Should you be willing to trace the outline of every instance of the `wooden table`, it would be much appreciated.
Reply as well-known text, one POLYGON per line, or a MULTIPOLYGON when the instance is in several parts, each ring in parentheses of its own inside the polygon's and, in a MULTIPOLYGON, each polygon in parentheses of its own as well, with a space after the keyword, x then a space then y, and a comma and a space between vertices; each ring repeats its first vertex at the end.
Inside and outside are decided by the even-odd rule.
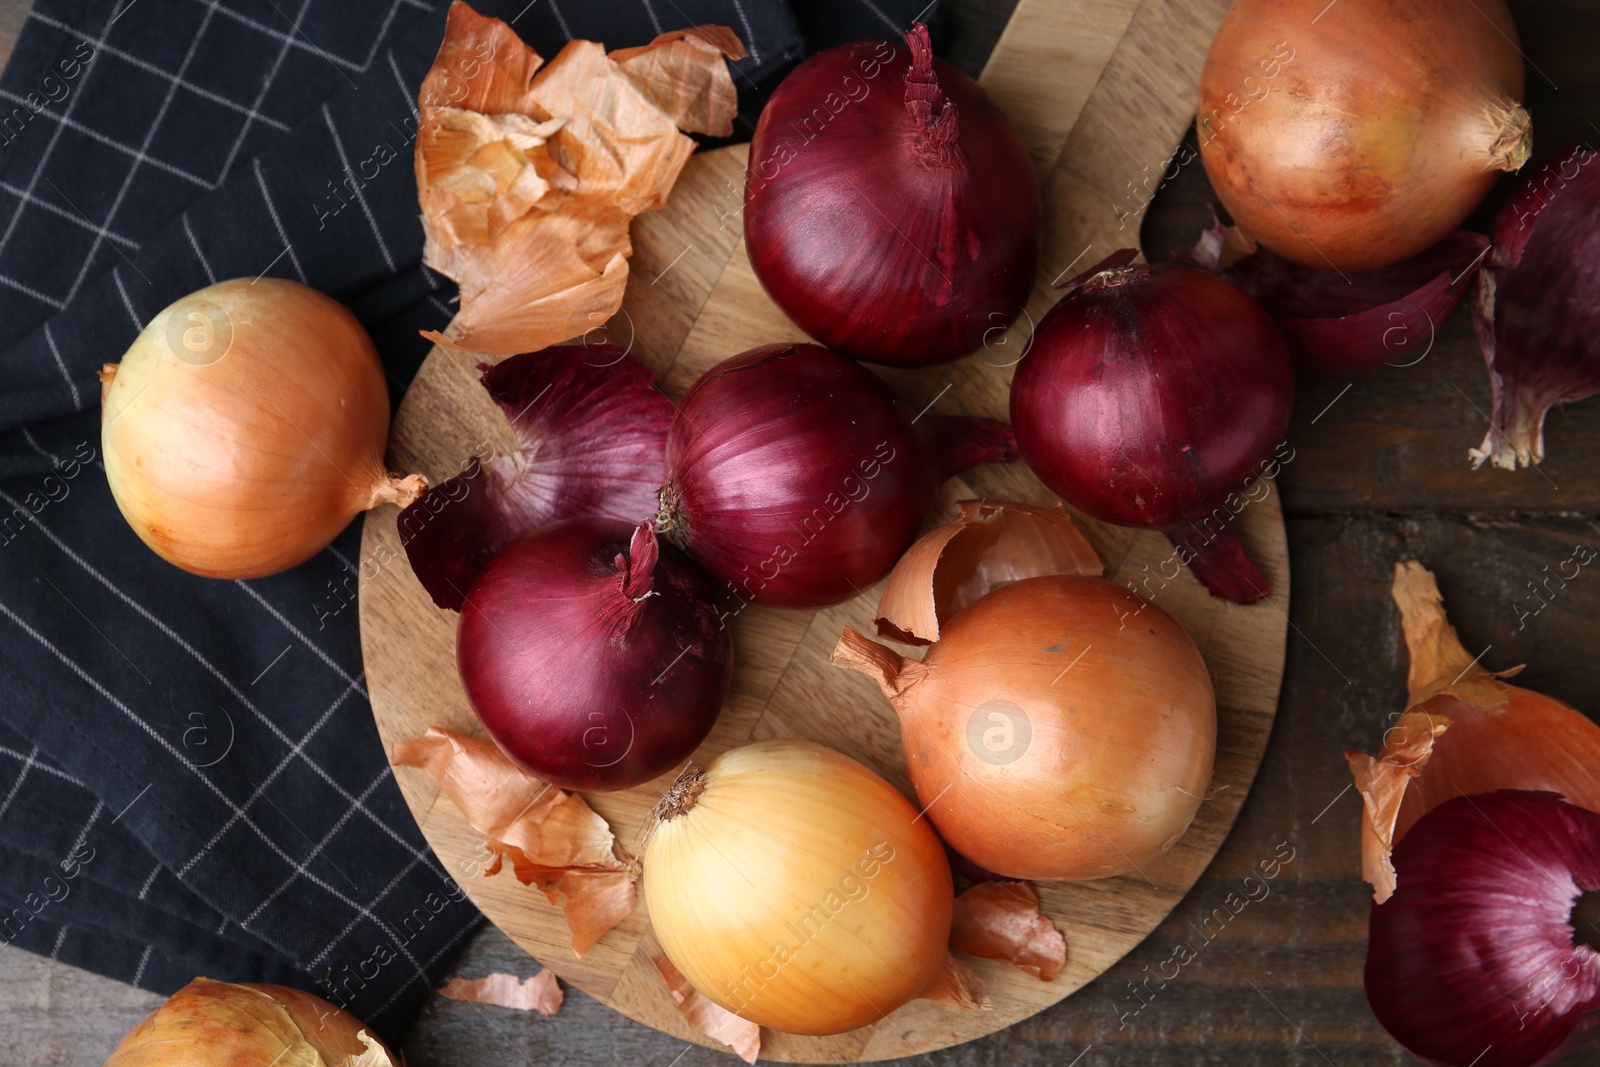
MULTIPOLYGON (((1051 1010, 988 1039, 906 1062, 946 1067, 1025 1063, 1056 1066, 1412 1063, 1373 1021, 1360 986, 1369 891, 1358 879, 1357 800, 1348 785, 1342 750, 1376 745, 1385 716, 1404 701, 1404 652, 1388 590, 1392 562, 1416 557, 1435 571, 1463 640, 1495 668, 1526 662, 1524 683, 1586 709, 1600 709, 1600 665, 1589 620, 1600 618, 1600 574, 1584 572, 1520 630, 1516 608, 1543 566, 1566 559, 1576 543, 1600 544, 1600 400, 1554 414, 1547 429, 1548 461, 1535 472, 1470 471, 1465 452, 1483 437, 1490 396, 1482 360, 1463 313, 1442 325, 1427 358, 1407 369, 1388 369, 1355 379, 1302 377, 1291 438, 1298 454, 1280 478, 1288 519, 1295 594, 1282 710, 1254 791, 1212 868, 1148 941, 1100 979, 1051 1010), (1198 946, 1196 928, 1253 866, 1286 842, 1295 854, 1266 899, 1248 906, 1143 1008, 1128 988, 1167 960, 1180 939, 1198 946)), ((548 1019, 434 999, 422 1013, 404 1050, 412 1067, 508 1064, 733 1065, 730 1057, 684 1044, 629 1022, 572 991, 559 1015, 548 1019)), ((7 1062, 22 1067, 100 1064, 114 1041, 160 998, 12 949, 0 948, 0 1026, 7 1062)), ((1600 37, 1600 8, 1583 0, 1512 0, 1530 67, 1528 94, 1540 158, 1561 144, 1600 137, 1600 71, 1591 58, 1600 37)), ((1186 244, 1205 217, 1210 191, 1197 164, 1159 193, 1143 236, 1152 258, 1186 244)), ((958 58, 975 70, 1010 9, 1007 0, 946 0, 969 42, 958 58)), ((532 962, 492 928, 475 938, 458 964, 460 974, 531 973, 532 962)), ((0 0, 0 60, 9 52, 26 0, 0 0)), ((1600 1044, 1569 1063, 1600 1065, 1600 1044)))

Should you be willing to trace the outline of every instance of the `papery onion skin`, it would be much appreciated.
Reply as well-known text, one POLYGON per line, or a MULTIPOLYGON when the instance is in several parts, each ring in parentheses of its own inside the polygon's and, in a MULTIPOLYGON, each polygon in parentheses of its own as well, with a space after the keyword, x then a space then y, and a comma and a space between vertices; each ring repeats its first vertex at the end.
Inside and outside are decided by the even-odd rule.
POLYGON ((946 362, 970 353, 1020 313, 1032 290, 1040 252, 1042 200, 1026 145, 1013 123, 979 85, 954 66, 930 54, 926 28, 918 23, 906 36, 909 44, 865 41, 830 49, 805 61, 783 80, 762 112, 750 148, 743 217, 750 266, 774 302, 810 336, 842 353, 871 362, 907 367, 946 362), (932 64, 930 73, 913 71, 913 51, 932 64))
POLYGON ((1133 250, 1123 250, 1085 273, 1078 288, 1061 299, 1041 321, 1011 383, 1011 417, 1023 456, 1045 484, 1073 506, 1104 522, 1160 530, 1176 544, 1179 558, 1214 595, 1244 604, 1270 595, 1270 584, 1245 555, 1229 523, 1240 510, 1265 495, 1264 477, 1278 468, 1294 392, 1292 363, 1281 333, 1266 312, 1239 289, 1197 268, 1172 264, 1127 266, 1133 250))
POLYGON ((1527 159, 1532 135, 1528 115, 1520 106, 1524 66, 1511 16, 1502 0, 1413 0, 1327 7, 1326 0, 1241 0, 1232 6, 1213 39, 1201 77, 1196 133, 1206 174, 1236 223, 1279 255, 1319 269, 1364 270, 1399 262, 1433 245, 1458 227, 1489 190, 1500 172, 1517 170, 1527 159))
POLYGON ((139 537, 161 557, 192 573, 215 578, 255 578, 283 571, 322 551, 360 512, 382 503, 408 504, 427 486, 423 478, 388 475, 383 462, 390 420, 387 387, 374 344, 354 316, 333 299, 295 282, 265 277, 222 282, 190 294, 161 311, 143 330, 118 365, 104 371, 102 439, 108 482, 120 510, 139 537))
MULTIPOLYGON (((1363 271, 1332 272, 1298 264, 1263 247, 1222 269, 1218 263, 1198 262, 1202 268, 1215 271, 1259 302, 1278 323, 1298 368, 1320 373, 1353 373, 1388 365, 1410 366, 1431 352, 1436 333, 1470 289, 1489 248, 1489 240, 1476 232, 1455 231, 1432 247, 1391 266, 1363 271)), ((1220 250, 1223 238, 1212 234, 1221 227, 1219 222, 1197 246, 1220 250)))
POLYGON ((659 544, 650 528, 604 519, 572 519, 541 527, 503 549, 478 576, 462 608, 457 639, 457 663, 466 694, 489 734, 506 755, 536 777, 570 790, 618 790, 641 784, 681 764, 712 729, 731 679, 731 639, 720 618, 711 581, 675 547, 659 544))
POLYGON ((1475 468, 1488 461, 1507 470, 1540 462, 1544 456, 1543 425, 1548 408, 1600 393, 1600 231, 1600 153, 1581 147, 1559 154, 1533 174, 1496 218, 1491 237, 1495 248, 1479 277, 1473 319, 1489 369, 1493 395, 1490 427, 1480 447, 1469 452, 1475 468))
POLYGON ((653 927, 668 957, 701 993, 739 1016, 786 1033, 828 1036, 875 1023, 933 985, 945 969, 953 908, 953 885, 941 842, 910 801, 865 766, 829 748, 802 740, 777 740, 745 745, 682 777, 665 799, 642 856, 644 892, 653 927))
POLYGON ((661 528, 740 598, 791 608, 817 608, 851 599, 884 577, 915 537, 942 481, 979 462, 1009 462, 1017 458, 1011 430, 995 420, 928 415, 918 420, 904 410, 878 378, 857 363, 813 344, 761 346, 728 360, 707 371, 685 394, 668 436, 667 481, 661 492, 661 528))
POLYGON ((1580 1046, 1600 1024, 1600 952, 1574 941, 1573 906, 1580 894, 1600 889, 1600 815, 1563 803, 1552 793, 1502 791, 1453 799, 1424 816, 1393 852, 1400 884, 1389 902, 1372 906, 1365 974, 1366 995, 1379 1022, 1410 1052, 1429 1063, 1457 1067, 1532 1067, 1553 1062, 1580 1046))
POLYGON ((520 448, 515 456, 468 457, 460 474, 436 484, 397 517, 396 526, 415 575, 439 607, 459 611, 468 588, 494 554, 521 534, 558 519, 600 517, 639 523, 655 514, 657 489, 664 474, 666 437, 675 409, 655 387, 651 373, 621 346, 605 343, 553 347, 480 366, 482 385, 510 423, 520 448))
POLYGON ((328 1067, 345 1067, 351 1057, 359 1057, 368 1047, 356 1036, 365 1030, 382 1054, 390 1058, 371 1061, 373 1067, 387 1067, 394 1057, 359 1020, 319 997, 288 987, 266 984, 231 984, 201 977, 186 985, 126 1034, 106 1062, 106 1067, 268 1067, 306 1063, 306 1055, 314 1051, 328 1067))
POLYGON ((908 660, 846 628, 832 662, 876 678, 900 718, 903 750, 914 788, 943 840, 973 863, 1009 879, 1088 880, 1128 873, 1169 850, 1189 826, 1210 784, 1216 747, 1215 699, 1207 667, 1193 641, 1168 613, 1108 580, 1061 575, 1022 580, 993 591, 952 618, 921 663, 908 660))

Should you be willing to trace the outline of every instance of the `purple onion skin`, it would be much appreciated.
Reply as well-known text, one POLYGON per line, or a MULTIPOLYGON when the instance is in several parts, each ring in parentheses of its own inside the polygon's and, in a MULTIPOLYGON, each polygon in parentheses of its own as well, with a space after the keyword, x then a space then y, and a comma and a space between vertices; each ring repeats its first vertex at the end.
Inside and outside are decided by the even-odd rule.
POLYGON ((857 363, 813 344, 763 346, 727 360, 703 375, 684 396, 667 438, 667 483, 662 490, 664 527, 695 559, 741 599, 794 608, 815 608, 850 600, 884 577, 916 536, 942 481, 975 463, 1016 459, 1015 444, 1008 428, 994 420, 928 416, 915 424, 880 379, 857 363))
POLYGON ((1471 285, 1490 242, 1481 235, 1458 230, 1434 246, 1409 259, 1384 268, 1341 273, 1302 266, 1262 248, 1221 273, 1223 277, 1248 293, 1276 318, 1298 367, 1318 373, 1354 373, 1387 365, 1408 365, 1425 356, 1437 329, 1455 309, 1471 285))
POLYGON ((1243 604, 1270 595, 1270 585, 1245 555, 1227 520, 1245 507, 1247 480, 1260 478, 1285 436, 1293 398, 1293 369, 1284 338, 1268 314, 1238 288, 1198 268, 1169 264, 1105 267, 1104 263, 1043 317, 1012 382, 1010 417, 1024 458, 1049 488, 1096 520, 1162 531, 1178 546, 1179 558, 1213 594, 1243 604))
POLYGON ((626 789, 677 768, 709 733, 727 693, 731 676, 731 641, 716 606, 717 588, 696 565, 673 546, 659 543, 649 527, 589 517, 547 524, 506 546, 485 567, 469 591, 458 627, 457 662, 465 692, 491 737, 511 759, 533 775, 565 789, 603 791, 626 789))
POLYGON ((1419 819, 1392 852, 1398 885, 1391 899, 1371 910, 1365 975, 1367 997, 1380 1023, 1410 1052, 1428 1063, 1458 1067, 1531 1067, 1551 1063, 1577 1049, 1600 1024, 1600 1015, 1584 1014, 1600 1007, 1600 952, 1575 942, 1571 913, 1578 895, 1600 888, 1600 815, 1566 804, 1554 794, 1507 790, 1448 800, 1419 819))
MULTIPOLYGON (((750 149, 743 215, 747 250, 753 270, 772 299, 807 334, 839 352, 866 361, 908 368, 946 362, 968 355, 1020 313, 1033 288, 1040 251, 1042 216, 1041 193, 1026 146, 1014 124, 974 81, 942 59, 931 59, 937 90, 924 80, 906 80, 913 65, 912 51, 897 42, 858 42, 819 53, 798 66, 775 91, 760 117, 750 149)), ((926 32, 918 25, 908 37, 920 49, 926 32)))
POLYGON ((1550 406, 1580 400, 1600 392, 1600 153, 1579 147, 1560 154, 1536 171, 1503 209, 1492 228, 1493 251, 1478 278, 1473 321, 1489 368, 1493 394, 1491 428, 1480 447, 1469 452, 1475 467, 1487 461, 1508 469, 1539 462, 1543 456, 1543 421, 1550 406))

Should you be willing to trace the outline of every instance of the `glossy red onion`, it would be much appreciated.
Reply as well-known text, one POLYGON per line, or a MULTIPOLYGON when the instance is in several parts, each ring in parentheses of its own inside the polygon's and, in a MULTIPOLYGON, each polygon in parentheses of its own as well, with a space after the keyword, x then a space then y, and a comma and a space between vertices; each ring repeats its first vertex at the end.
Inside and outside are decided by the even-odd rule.
POLYGON ((685 394, 668 436, 666 484, 661 489, 660 527, 740 598, 794 608, 815 608, 851 599, 884 577, 914 539, 941 482, 979 463, 1015 461, 1015 443, 1008 426, 990 419, 908 413, 877 377, 852 360, 811 344, 787 344, 755 348, 711 368, 685 394))
POLYGON ((715 603, 717 592, 709 578, 675 547, 660 544, 651 527, 589 517, 548 524, 518 539, 495 555, 470 589, 458 624, 457 661, 465 693, 491 737, 510 758, 539 778, 571 790, 619 790, 639 784, 676 768, 709 733, 728 689, 732 645, 715 603))
POLYGON ((1581 1045, 1600 1024, 1600 952, 1595 903, 1600 886, 1600 815, 1562 802, 1555 794, 1508 790, 1451 799, 1421 817, 1392 852, 1399 883, 1391 899, 1372 908, 1365 973, 1366 995, 1379 1022, 1408 1050, 1426 1062, 1451 1067, 1535 1067, 1555 1061, 1581 1045))
POLYGON ((1045 484, 1069 503, 1101 521, 1160 530, 1174 542, 1175 554, 1214 595, 1244 604, 1270 595, 1270 585, 1246 556, 1230 524, 1233 518, 1268 492, 1265 480, 1294 455, 1284 442, 1293 396, 1292 366, 1285 342, 1269 315, 1241 290, 1198 268, 1170 264, 1129 266, 1135 252, 1125 249, 1072 281, 1079 286, 1056 304, 1041 321, 1012 382, 1011 415, 1022 454, 1045 484))
POLYGON ((1224 229, 1219 222, 1202 237, 1190 259, 1197 265, 1216 272, 1258 301, 1276 319, 1298 367, 1319 373, 1352 373, 1387 365, 1408 366, 1420 361, 1430 351, 1438 329, 1458 305, 1472 283, 1490 245, 1487 237, 1457 230, 1432 247, 1400 263, 1370 270, 1337 272, 1302 266, 1263 247, 1223 268, 1218 256, 1224 245, 1224 229))
POLYGON ((1539 463, 1544 456, 1543 422, 1550 407, 1600 393, 1600 153, 1579 146, 1547 162, 1518 191, 1496 219, 1491 235, 1494 249, 1479 276, 1473 319, 1489 369, 1493 393, 1492 424, 1480 447, 1469 452, 1475 467, 1486 461, 1507 469, 1539 463))
POLYGON ((758 121, 749 155, 744 207, 745 240, 752 268, 775 303, 811 337, 853 358, 897 366, 918 366, 954 360, 979 348, 989 330, 998 330, 1019 315, 1032 289, 1039 256, 1042 209, 1038 181, 1020 132, 978 84, 949 63, 932 56, 926 27, 917 23, 906 37, 907 46, 869 40, 831 49, 804 61, 776 89, 758 121))
POLYGON ((482 384, 509 420, 520 448, 514 457, 472 455, 463 462, 460 474, 436 484, 397 517, 399 535, 418 579, 439 607, 460 611, 466 591, 495 552, 521 534, 554 520, 593 516, 619 519, 635 524, 652 516, 663 471, 666 435, 674 412, 671 403, 655 388, 649 371, 623 349, 610 343, 553 347, 480 366, 482 384))

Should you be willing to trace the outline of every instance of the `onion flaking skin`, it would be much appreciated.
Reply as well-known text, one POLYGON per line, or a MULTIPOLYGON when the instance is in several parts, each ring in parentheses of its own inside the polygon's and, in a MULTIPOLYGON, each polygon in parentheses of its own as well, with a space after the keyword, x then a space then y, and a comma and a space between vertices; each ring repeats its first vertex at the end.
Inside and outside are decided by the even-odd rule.
POLYGON ((469 587, 496 552, 522 534, 557 519, 598 517, 638 523, 652 516, 663 471, 667 431, 673 417, 674 407, 654 386, 650 372, 622 348, 609 344, 556 346, 480 367, 482 385, 509 420, 520 448, 517 456, 469 457, 461 473, 437 484, 397 517, 397 530, 415 574, 438 607, 459 611, 469 587))
POLYGON ((1492 229, 1493 250, 1478 277, 1473 320, 1488 367, 1493 395, 1489 429, 1481 445, 1468 453, 1475 468, 1488 461, 1505 470, 1538 463, 1544 456, 1543 425, 1548 410, 1555 405, 1580 400, 1600 392, 1600 202, 1600 153, 1580 146, 1557 155, 1530 176, 1497 217, 1492 229))
POLYGON ((997 587, 1024 578, 1054 575, 1100 576, 1104 569, 1099 556, 1059 503, 1052 509, 1002 501, 970 500, 960 502, 958 518, 923 535, 901 558, 884 584, 874 622, 881 637, 907 644, 928 646, 939 639, 941 624, 997 587))
POLYGON ((1222 276, 1257 300, 1275 319, 1299 368, 1318 373, 1353 373, 1385 365, 1408 366, 1420 361, 1431 349, 1437 331, 1469 291, 1489 250, 1489 240, 1480 234, 1456 230, 1435 245, 1397 264, 1368 270, 1336 272, 1305 266, 1280 256, 1214 221, 1185 260, 1222 276), (1235 258, 1230 254, 1241 242, 1253 251, 1235 258))
POLYGON ((1364 804, 1361 845, 1363 872, 1380 904, 1395 891, 1397 875, 1390 853, 1428 811, 1457 796, 1510 788, 1552 791, 1584 809, 1600 811, 1600 726, 1561 701, 1503 681, 1521 671, 1520 666, 1493 674, 1463 646, 1447 618, 1434 576, 1417 562, 1396 563, 1392 594, 1399 608, 1410 658, 1407 709, 1392 716, 1377 757, 1355 750, 1344 753, 1364 804))

